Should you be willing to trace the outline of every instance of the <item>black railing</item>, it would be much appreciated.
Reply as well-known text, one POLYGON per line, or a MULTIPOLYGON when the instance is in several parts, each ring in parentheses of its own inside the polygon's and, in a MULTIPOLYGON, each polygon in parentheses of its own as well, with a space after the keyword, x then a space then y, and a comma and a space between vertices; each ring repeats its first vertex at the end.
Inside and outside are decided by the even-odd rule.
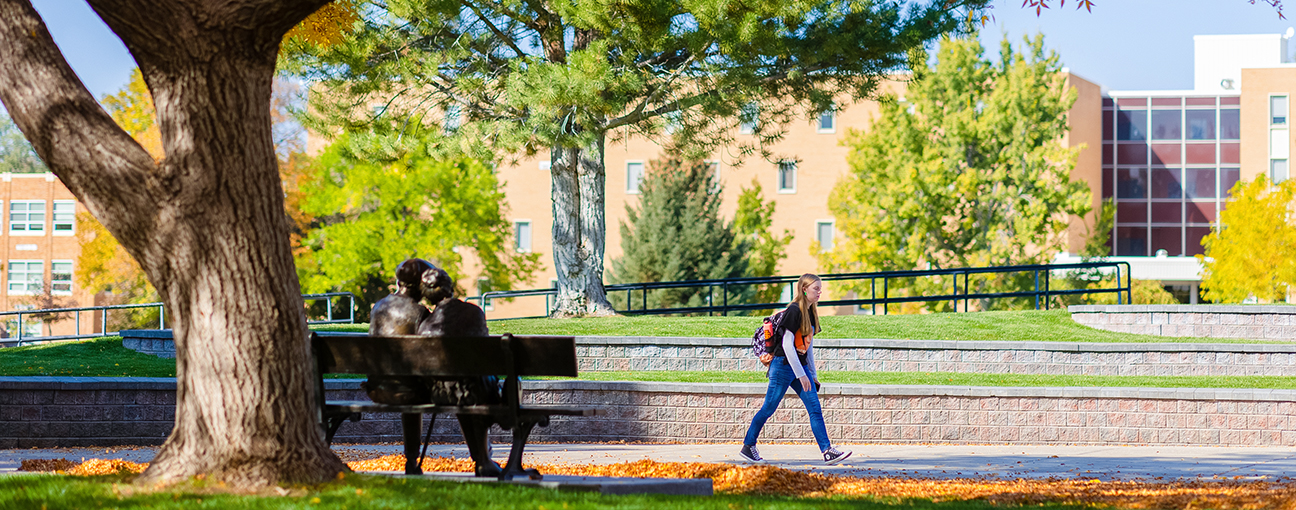
MULTIPOLYGON (((1118 304, 1132 303, 1129 277, 1130 271, 1128 262, 1090 262, 1067 264, 1048 264, 970 268, 827 274, 819 275, 823 281, 868 283, 868 297, 819 301, 821 306, 868 306, 875 315, 879 304, 886 315, 888 305, 921 302, 950 302, 955 312, 963 302, 963 311, 970 311, 969 303, 974 300, 1014 298, 1033 298, 1035 309, 1049 309, 1052 297, 1114 293, 1118 304), (1031 275, 1034 283, 1032 290, 1001 292, 971 292, 973 276, 997 274, 1031 275), (894 280, 938 277, 950 276, 950 293, 891 296, 891 284, 894 280), (1053 272, 1074 272, 1074 270, 1102 275, 1114 273, 1115 287, 1052 289, 1053 272)), ((618 312, 625 315, 708 314, 727 315, 732 312, 776 309, 787 305, 787 301, 756 303, 731 302, 729 298, 742 296, 742 290, 757 286, 794 285, 800 276, 763 277, 620 284, 606 285, 605 290, 610 298, 620 301, 619 294, 624 292, 624 302, 618 312), (684 289, 706 287, 705 305, 648 308, 650 292, 668 289, 684 289)), ((545 310, 553 310, 552 298, 558 291, 552 288, 516 291, 492 291, 468 299, 475 300, 485 308, 494 300, 545 295, 545 310)), ((537 318, 541 316, 511 318, 537 318)))

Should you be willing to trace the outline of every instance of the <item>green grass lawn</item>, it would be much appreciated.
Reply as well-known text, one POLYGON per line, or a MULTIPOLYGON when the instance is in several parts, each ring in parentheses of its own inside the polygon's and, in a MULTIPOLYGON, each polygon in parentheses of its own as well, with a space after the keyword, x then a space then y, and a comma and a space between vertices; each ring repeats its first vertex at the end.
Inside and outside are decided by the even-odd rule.
POLYGON ((137 352, 123 347, 121 337, 106 337, 96 339, 6 348, 0 349, 0 376, 69 376, 102 377, 175 377, 175 361, 137 352))
MULTIPOLYGON (((1123 387, 1296 389, 1296 378, 1283 376, 1103 376, 959 373, 947 372, 822 372, 821 383, 904 385, 998 386, 1027 387, 1123 387)), ((578 379, 582 380, 719 383, 740 382, 763 383, 767 381, 764 372, 753 371, 698 372, 661 371, 584 372, 578 379)), ((568 378, 548 378, 560 381, 568 378)))
MULTIPOLYGON (((1163 337, 1112 332, 1090 328, 1074 322, 1066 310, 1035 311, 1022 311, 923 314, 919 315, 879 315, 823 316, 821 338, 952 340, 1049 341, 1130 343, 1167 342, 1224 343, 1290 343, 1252 340, 1185 337, 1163 337)), ((572 335, 581 336, 661 336, 749 338, 761 320, 756 317, 679 317, 623 316, 619 317, 556 320, 548 319, 517 319, 490 321, 490 328, 493 333, 572 335)))
MULTIPOLYGON (((79 477, 60 475, 0 476, 0 508, 20 510, 89 508, 150 509, 238 508, 243 509, 317 509, 334 510, 372 508, 393 509, 590 510, 600 509, 633 510, 751 510, 762 509, 813 510, 975 510, 1001 508, 982 501, 962 501, 936 502, 920 499, 870 498, 804 498, 726 495, 705 497, 646 495, 611 496, 546 489, 434 481, 425 479, 358 475, 349 475, 341 481, 299 490, 288 496, 242 496, 164 491, 146 494, 120 495, 123 479, 119 476, 79 477)), ((1046 503, 1031 508, 1080 510, 1083 506, 1046 503)))

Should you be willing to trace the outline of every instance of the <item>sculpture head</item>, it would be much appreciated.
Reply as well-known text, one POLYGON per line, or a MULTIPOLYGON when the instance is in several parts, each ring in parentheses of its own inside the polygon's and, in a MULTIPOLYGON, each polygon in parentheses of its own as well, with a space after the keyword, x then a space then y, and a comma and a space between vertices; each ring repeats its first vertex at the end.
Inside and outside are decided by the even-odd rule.
POLYGON ((412 258, 406 260, 399 264, 396 270, 397 293, 409 295, 419 300, 421 293, 421 279, 424 272, 431 268, 436 267, 427 261, 419 258, 412 258))
POLYGON ((454 281, 445 270, 435 266, 433 266, 423 272, 420 287, 423 297, 434 304, 454 297, 454 281))

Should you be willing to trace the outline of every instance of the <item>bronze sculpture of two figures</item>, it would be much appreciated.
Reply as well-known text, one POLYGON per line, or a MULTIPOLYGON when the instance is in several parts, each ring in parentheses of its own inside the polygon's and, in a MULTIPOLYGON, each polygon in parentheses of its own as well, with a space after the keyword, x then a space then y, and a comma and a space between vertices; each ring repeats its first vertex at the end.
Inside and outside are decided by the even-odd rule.
MULTIPOLYGON (((396 292, 378 301, 371 312, 370 335, 385 337, 416 335, 421 336, 484 337, 489 335, 484 313, 479 306, 454 298, 454 282, 447 272, 425 260, 414 258, 402 262, 396 269, 396 292), (431 310, 424 306, 423 300, 433 305, 431 310)), ((362 386, 372 400, 379 403, 404 405, 433 403, 443 405, 463 406, 500 403, 501 399, 497 377, 469 378, 400 377, 371 375, 362 386)), ((487 434, 492 423, 487 416, 462 416, 458 419, 478 476, 498 476, 502 468, 489 458, 489 446, 487 434)))

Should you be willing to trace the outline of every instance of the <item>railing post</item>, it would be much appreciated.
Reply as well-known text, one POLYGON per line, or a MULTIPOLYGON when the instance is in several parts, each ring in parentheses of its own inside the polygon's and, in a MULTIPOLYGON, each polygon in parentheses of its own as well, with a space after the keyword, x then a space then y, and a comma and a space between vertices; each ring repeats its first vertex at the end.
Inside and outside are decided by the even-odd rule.
POLYGON ((18 330, 18 341, 17 345, 22 347, 24 334, 23 321, 23 315, 20 311, 18 314, 18 324, 17 328, 18 330))
POLYGON ((159 330, 165 330, 165 308, 164 304, 159 304, 159 330))
POLYGON ((870 282, 871 286, 870 290, 871 310, 872 315, 876 315, 876 278, 870 278, 870 282))
POLYGON ((1050 285, 1051 271, 1046 270, 1044 274, 1044 310, 1050 310, 1050 285))
POLYGON ((955 273, 951 275, 952 277, 953 289, 952 300, 953 312, 958 313, 957 304, 958 285, 957 278, 958 274, 955 273))
POLYGON ((326 320, 332 322, 332 301, 331 296, 325 296, 326 304, 326 320))
POLYGON ((1034 293, 1035 307, 1036 311, 1040 309, 1040 293, 1039 270, 1034 270, 1034 280, 1035 288, 1034 293))
POLYGON ((708 317, 712 316, 713 311, 714 307, 714 285, 708 285, 708 299, 707 303, 708 307, 708 317))
POLYGON ((81 326, 80 315, 81 311, 77 310, 79 311, 75 312, 76 336, 80 337, 80 324, 81 326))
POLYGON ((883 308, 884 312, 883 315, 888 315, 889 311, 889 278, 883 276, 884 285, 883 308))
POLYGON ((728 294, 727 281, 722 284, 722 302, 723 300, 722 316, 727 316, 728 300, 728 294))
POLYGON ((104 307, 102 310, 101 319, 101 336, 107 336, 106 332, 107 326, 107 314, 108 308, 104 307))

